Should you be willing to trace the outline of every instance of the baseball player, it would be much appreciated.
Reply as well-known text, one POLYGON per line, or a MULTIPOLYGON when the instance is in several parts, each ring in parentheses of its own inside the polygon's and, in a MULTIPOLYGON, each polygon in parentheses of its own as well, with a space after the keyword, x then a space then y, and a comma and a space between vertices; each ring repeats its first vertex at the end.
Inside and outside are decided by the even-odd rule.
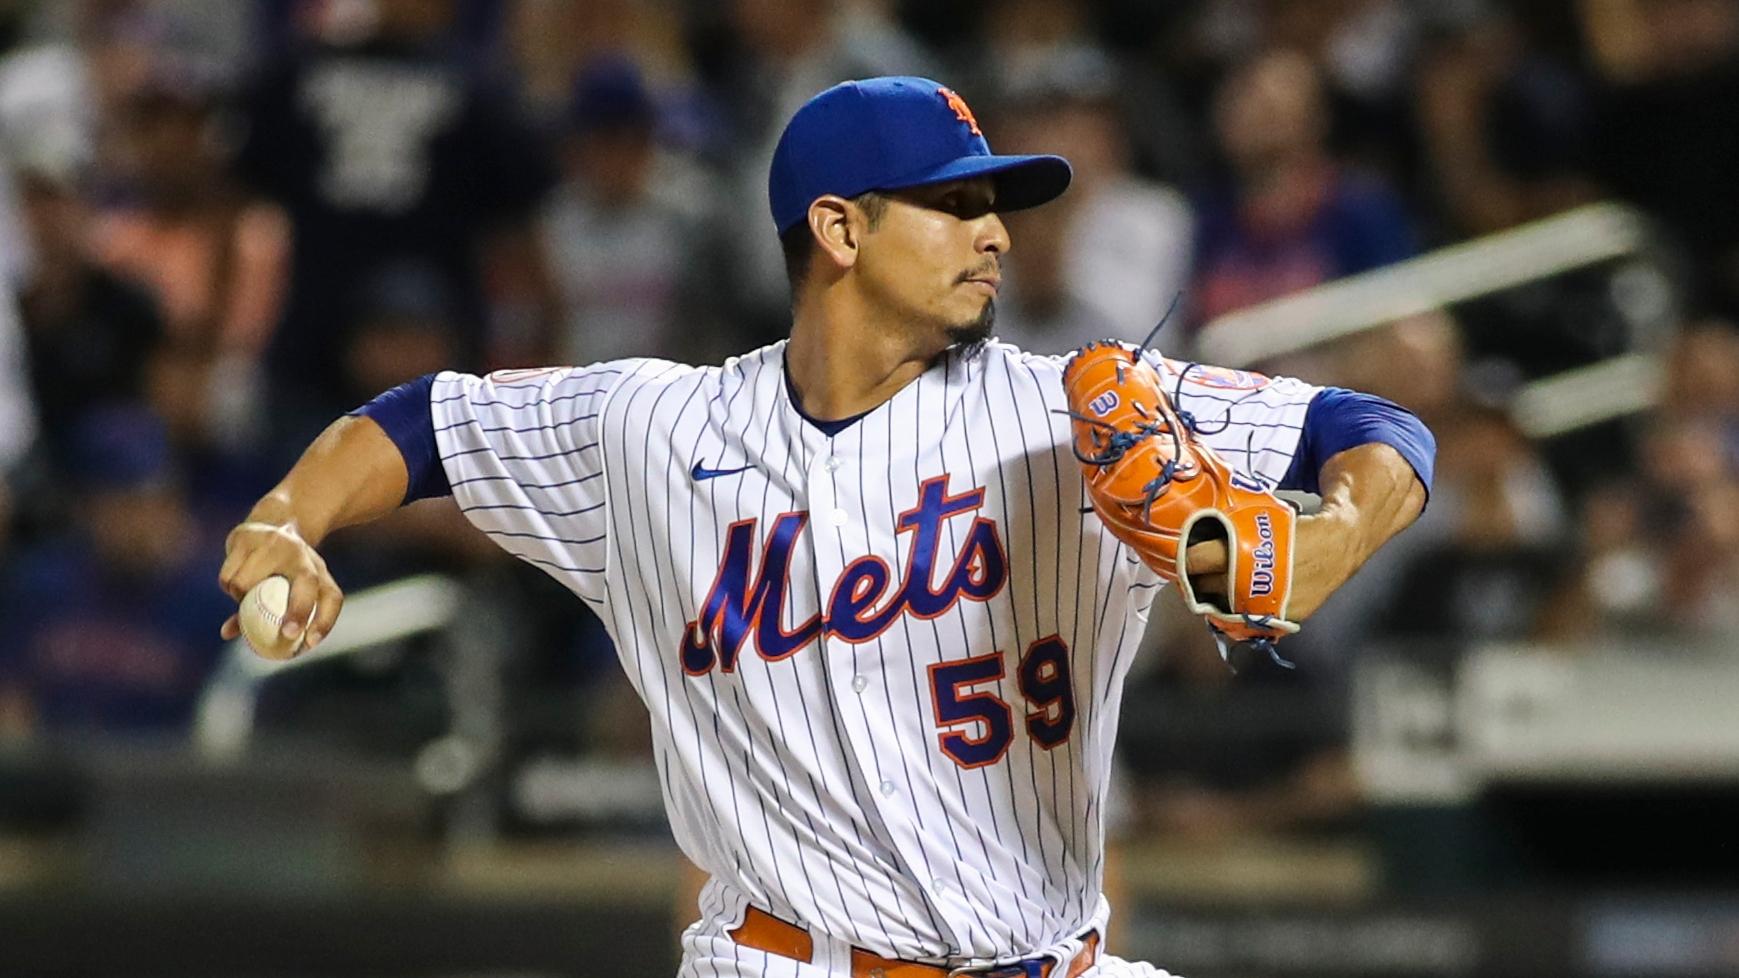
MULTIPOLYGON (((1102 880, 1105 798, 1124 679, 1161 578, 1097 517, 1072 445, 1062 359, 1033 356, 990 340, 1001 259, 1011 245, 999 212, 1038 205, 1065 191, 1071 170, 1058 156, 993 156, 966 102, 936 81, 894 76, 840 84, 806 103, 788 124, 770 167, 771 211, 791 268, 794 317, 789 339, 709 368, 645 359, 477 376, 441 372, 393 390, 332 425, 230 536, 220 584, 236 599, 272 573, 293 581, 284 633, 317 645, 337 620, 342 597, 316 549, 331 530, 376 518, 413 499, 450 493, 472 522, 508 551, 555 576, 600 615, 649 714, 665 804, 680 849, 711 877, 682 943, 681 975, 888 978, 1150 976, 1165 972, 1108 954, 1102 880)), ((1432 465, 1431 435, 1402 410, 1372 397, 1142 355, 1212 447, 1246 465, 1246 479, 1321 492, 1322 513, 1297 520, 1290 618, 1303 618, 1423 507, 1432 465)), ((1193 574, 1226 564, 1225 545, 1192 547, 1193 574)))

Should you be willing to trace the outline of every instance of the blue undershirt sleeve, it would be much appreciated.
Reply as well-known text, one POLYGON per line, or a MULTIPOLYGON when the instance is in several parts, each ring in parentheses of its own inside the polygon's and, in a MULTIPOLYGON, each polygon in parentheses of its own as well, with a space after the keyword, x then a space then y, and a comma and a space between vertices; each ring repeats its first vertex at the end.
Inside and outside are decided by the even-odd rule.
POLYGON ((1315 396, 1307 409, 1299 444, 1288 471, 1278 487, 1318 493, 1321 467, 1337 453, 1360 445, 1375 442, 1391 445, 1410 464, 1429 498, 1433 478, 1436 445, 1433 434, 1414 414, 1386 399, 1342 388, 1327 387, 1315 396))
POLYGON ((432 418, 431 391, 436 375, 430 373, 385 392, 349 413, 353 416, 369 417, 382 427, 403 456, 409 476, 404 504, 420 499, 449 495, 451 491, 447 475, 438 451, 432 418))

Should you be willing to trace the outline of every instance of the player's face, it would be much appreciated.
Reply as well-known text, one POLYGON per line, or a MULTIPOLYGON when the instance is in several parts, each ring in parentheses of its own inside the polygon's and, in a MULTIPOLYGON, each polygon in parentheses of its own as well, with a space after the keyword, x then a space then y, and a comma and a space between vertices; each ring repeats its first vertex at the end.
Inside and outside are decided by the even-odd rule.
POLYGON ((989 337, 994 320, 994 301, 1001 282, 1000 260, 1010 247, 1007 229, 994 211, 995 189, 990 177, 942 183, 893 192, 876 228, 866 237, 858 271, 892 313, 947 344, 977 342, 989 337))

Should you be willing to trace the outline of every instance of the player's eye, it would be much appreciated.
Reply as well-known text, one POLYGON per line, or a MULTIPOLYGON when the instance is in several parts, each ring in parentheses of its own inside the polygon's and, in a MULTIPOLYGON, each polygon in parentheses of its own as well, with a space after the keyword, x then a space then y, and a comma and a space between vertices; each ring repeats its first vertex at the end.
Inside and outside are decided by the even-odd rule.
POLYGON ((991 194, 987 192, 979 192, 973 188, 957 187, 945 191, 937 192, 934 196, 914 195, 911 199, 922 206, 966 220, 977 218, 993 209, 991 194))
POLYGON ((956 190, 944 195, 936 205, 938 209, 962 219, 969 220, 983 215, 991 209, 986 195, 956 190))

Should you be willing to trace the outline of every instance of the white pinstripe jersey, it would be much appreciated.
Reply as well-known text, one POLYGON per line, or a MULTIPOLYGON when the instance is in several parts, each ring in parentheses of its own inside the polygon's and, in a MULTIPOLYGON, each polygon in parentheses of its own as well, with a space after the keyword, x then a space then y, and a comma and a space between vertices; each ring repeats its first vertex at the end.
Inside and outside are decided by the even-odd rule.
MULTIPOLYGON (((788 396, 782 342, 709 369, 635 359, 582 368, 439 376, 431 394, 439 448, 456 500, 472 521, 508 550, 554 575, 599 612, 650 715, 659 775, 675 837, 686 854, 731 892, 775 915, 888 957, 937 959, 1034 953, 1083 928, 1099 906, 1105 797, 1123 684, 1159 580, 1084 510, 1088 504, 1063 409, 1062 362, 993 342, 974 359, 953 351, 889 400, 831 438, 801 415, 788 396)), ((1273 485, 1288 469, 1314 387, 1297 381, 1195 367, 1181 384, 1179 406, 1197 415, 1211 444, 1273 485)), ((1181 365, 1155 358, 1169 387, 1181 365)))

